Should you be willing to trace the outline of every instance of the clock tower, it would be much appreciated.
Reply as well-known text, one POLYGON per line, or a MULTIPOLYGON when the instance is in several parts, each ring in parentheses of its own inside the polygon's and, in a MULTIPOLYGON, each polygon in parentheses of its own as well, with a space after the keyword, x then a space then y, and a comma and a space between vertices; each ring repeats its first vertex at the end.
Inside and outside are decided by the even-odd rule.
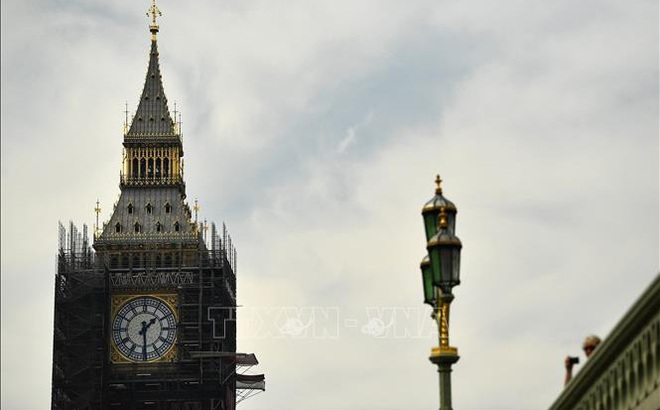
POLYGON ((265 389, 264 375, 247 375, 243 372, 258 363, 254 354, 236 353, 236 253, 226 229, 197 221, 197 200, 192 210, 186 201, 184 176, 182 135, 174 114, 170 112, 162 81, 157 40, 159 11, 154 1, 149 10, 151 39, 146 77, 138 106, 130 124, 126 124, 123 137, 123 157, 120 175, 120 195, 109 220, 99 228, 98 220, 90 247, 86 225, 80 233, 72 223, 67 231, 61 224, 55 298, 52 409, 144 409, 179 410, 234 409, 237 402, 265 389))

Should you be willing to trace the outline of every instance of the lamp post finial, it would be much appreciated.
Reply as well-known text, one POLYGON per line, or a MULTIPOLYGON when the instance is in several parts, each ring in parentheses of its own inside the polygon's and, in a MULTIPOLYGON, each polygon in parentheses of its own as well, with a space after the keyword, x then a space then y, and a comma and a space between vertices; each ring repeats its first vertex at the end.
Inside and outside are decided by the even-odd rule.
POLYGON ((442 178, 441 180, 439 173, 436 177, 435 181, 436 187, 435 191, 437 195, 443 194, 442 193, 442 186, 441 188, 442 178))

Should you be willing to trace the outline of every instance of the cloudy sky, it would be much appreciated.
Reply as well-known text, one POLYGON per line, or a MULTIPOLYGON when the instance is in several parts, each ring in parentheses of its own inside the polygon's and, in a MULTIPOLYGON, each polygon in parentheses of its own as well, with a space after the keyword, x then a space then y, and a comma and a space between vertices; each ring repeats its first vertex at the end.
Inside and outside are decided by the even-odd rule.
MULTIPOLYGON (((268 390, 240 404, 244 410, 422 410, 438 408, 437 373, 426 357, 437 340, 429 308, 423 305, 418 263, 426 251, 420 208, 433 194, 433 176, 442 174, 445 195, 458 205, 457 233, 463 242, 462 284, 453 293, 451 341, 462 357, 453 370, 454 407, 469 410, 519 410, 547 408, 562 389, 564 355, 578 354, 582 339, 591 332, 605 337, 659 270, 658 9, 657 1, 571 0, 489 0, 181 1, 161 0, 160 60, 167 97, 182 111, 188 200, 199 198, 202 218, 227 224, 238 249, 239 351, 257 352, 268 390)), ((147 1, 2 1, 2 246, 2 408, 43 409, 49 406, 57 220, 94 224, 94 203, 98 197, 106 220, 118 195, 124 103, 135 109, 146 72, 149 45, 147 1)))

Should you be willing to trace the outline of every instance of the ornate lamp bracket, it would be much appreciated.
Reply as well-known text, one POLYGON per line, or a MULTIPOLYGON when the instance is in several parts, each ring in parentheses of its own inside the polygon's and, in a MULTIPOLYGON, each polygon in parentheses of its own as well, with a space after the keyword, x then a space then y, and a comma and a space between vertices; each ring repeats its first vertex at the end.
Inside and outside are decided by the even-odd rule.
POLYGON ((454 298, 453 294, 450 292, 443 292, 440 288, 436 288, 436 306, 434 310, 434 316, 438 326, 439 338, 439 346, 432 348, 431 354, 431 358, 439 356, 458 356, 458 348, 449 346, 449 319, 450 305, 454 298))

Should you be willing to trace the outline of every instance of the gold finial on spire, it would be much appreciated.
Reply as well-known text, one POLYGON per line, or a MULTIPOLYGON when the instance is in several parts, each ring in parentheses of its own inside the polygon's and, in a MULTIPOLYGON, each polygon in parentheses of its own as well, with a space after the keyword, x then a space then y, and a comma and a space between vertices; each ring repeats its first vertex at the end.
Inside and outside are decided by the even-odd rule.
POLYGON ((435 191, 437 195, 443 194, 442 193, 442 189, 441 187, 442 179, 441 179, 439 174, 437 175, 436 176, 435 182, 436 186, 436 190, 435 191))
POLYGON ((96 214, 96 223, 94 232, 95 236, 95 238, 99 236, 100 231, 99 226, 99 215, 101 211, 99 199, 97 197, 96 206, 94 209, 94 210, 96 214))
POLYGON ((446 208, 445 206, 441 206, 438 221, 438 225, 440 229, 446 229, 448 226, 448 224, 446 212, 446 208))
POLYGON ((157 26, 156 18, 163 15, 156 5, 156 0, 152 0, 152 4, 149 9, 146 15, 151 17, 151 21, 150 30, 152 34, 152 40, 156 40, 156 33, 158 32, 159 28, 158 24, 157 26))
POLYGON ((195 213, 195 224, 197 224, 198 220, 198 211, 201 209, 198 203, 197 197, 195 200, 193 209, 195 213))

